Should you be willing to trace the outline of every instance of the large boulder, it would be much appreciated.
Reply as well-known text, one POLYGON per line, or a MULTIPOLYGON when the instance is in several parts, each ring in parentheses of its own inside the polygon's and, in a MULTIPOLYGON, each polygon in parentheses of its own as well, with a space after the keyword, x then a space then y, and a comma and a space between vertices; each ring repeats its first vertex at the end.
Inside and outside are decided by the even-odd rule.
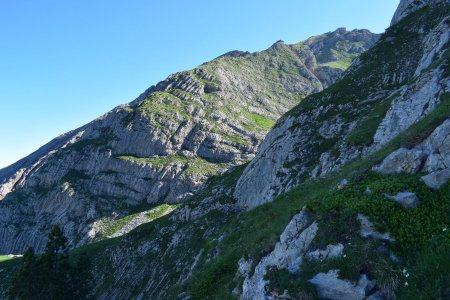
POLYGON ((407 192, 401 192, 393 196, 386 194, 385 193, 385 197, 390 200, 394 201, 401 205, 405 208, 414 208, 418 206, 419 204, 419 199, 415 193, 407 192))
POLYGON ((421 180, 429 187, 435 189, 439 189, 439 188, 450 180, 450 169, 445 169, 445 170, 434 172, 427 175, 421 177, 421 180))
POLYGON ((339 270, 331 270, 327 273, 320 273, 316 275, 308 281, 316 287, 319 297, 323 299, 346 300, 361 300, 366 298, 366 297, 376 285, 376 282, 373 280, 369 280, 365 274, 362 275, 357 283, 353 283, 347 280, 339 279, 338 276, 339 270))
POLYGON ((385 158, 383 162, 379 165, 374 167, 373 170, 383 174, 393 174, 402 172, 411 174, 416 173, 421 169, 423 163, 427 156, 423 151, 416 149, 412 149, 400 148, 385 158))

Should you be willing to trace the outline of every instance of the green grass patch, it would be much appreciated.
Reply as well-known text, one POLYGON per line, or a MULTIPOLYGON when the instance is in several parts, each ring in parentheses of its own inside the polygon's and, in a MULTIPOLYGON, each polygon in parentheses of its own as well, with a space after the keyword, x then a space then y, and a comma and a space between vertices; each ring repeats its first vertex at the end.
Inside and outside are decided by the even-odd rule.
POLYGON ((254 127, 256 126, 266 131, 272 128, 274 125, 276 121, 268 117, 259 114, 246 111, 243 110, 242 113, 251 123, 243 126, 250 131, 255 131, 254 127))
POLYGON ((326 66, 328 67, 340 69, 344 71, 345 70, 349 68, 354 58, 355 57, 344 57, 343 59, 335 61, 324 63, 319 66, 326 66))
POLYGON ((204 176, 216 175, 217 174, 226 167, 226 164, 210 162, 204 159, 197 156, 191 157, 184 156, 179 154, 174 154, 165 156, 143 157, 138 157, 126 155, 118 156, 116 158, 125 160, 129 161, 133 163, 140 164, 149 165, 153 167, 158 168, 168 167, 175 164, 181 165, 185 167, 183 174, 189 176, 195 175, 204 176))
POLYGON ((6 255, 0 255, 0 262, 6 261, 14 258, 14 256, 6 255))
MULTIPOLYGON (((106 237, 111 236, 120 230, 143 212, 138 212, 110 221, 109 224, 103 232, 106 237)), ((147 211, 144 211, 145 215, 145 223, 151 222, 171 212, 176 209, 179 205, 161 204, 147 211)))
POLYGON ((146 213, 146 217, 149 222, 153 221, 165 215, 179 207, 179 205, 163 204, 160 205, 156 207, 157 208, 152 209, 146 213))

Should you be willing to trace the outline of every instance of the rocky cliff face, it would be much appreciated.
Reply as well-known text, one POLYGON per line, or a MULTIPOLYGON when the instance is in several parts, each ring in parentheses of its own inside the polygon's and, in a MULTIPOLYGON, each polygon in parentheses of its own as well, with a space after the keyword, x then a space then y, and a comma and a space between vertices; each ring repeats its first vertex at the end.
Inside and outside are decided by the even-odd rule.
POLYGON ((263 142, 256 156, 247 167, 236 188, 235 196, 242 206, 254 207, 268 201, 311 177, 320 177, 338 169, 347 162, 359 157, 365 157, 387 144, 418 121, 429 115, 441 105, 444 96, 450 92, 450 79, 448 69, 448 55, 450 26, 447 5, 442 2, 425 6, 420 13, 402 9, 406 4, 402 2, 399 10, 407 14, 386 32, 372 49, 360 57, 346 73, 341 81, 323 92, 310 96, 280 119, 263 142))
POLYGON ((233 52, 206 63, 193 70, 174 74, 146 91, 130 104, 120 106, 89 124, 60 137, 13 165, 0 171, 0 249, 0 253, 18 253, 30 245, 41 251, 48 229, 54 224, 61 224, 73 247, 104 236, 104 224, 155 203, 179 203, 190 197, 211 175, 218 174, 232 166, 248 161, 253 157, 260 142, 278 118, 307 95, 321 90, 339 78, 352 59, 374 44, 379 36, 364 30, 347 31, 340 29, 295 45, 287 45, 280 41, 265 51, 254 53, 233 52))

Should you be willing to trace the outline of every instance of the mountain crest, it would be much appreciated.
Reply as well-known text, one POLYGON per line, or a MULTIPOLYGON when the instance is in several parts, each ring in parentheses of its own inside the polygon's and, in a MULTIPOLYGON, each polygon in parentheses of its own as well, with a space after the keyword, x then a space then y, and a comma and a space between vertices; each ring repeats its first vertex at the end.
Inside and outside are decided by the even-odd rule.
POLYGON ((442 3, 450 3, 450 1, 448 0, 401 0, 399 5, 393 17, 391 22, 391 26, 394 25, 411 13, 427 5, 442 3))

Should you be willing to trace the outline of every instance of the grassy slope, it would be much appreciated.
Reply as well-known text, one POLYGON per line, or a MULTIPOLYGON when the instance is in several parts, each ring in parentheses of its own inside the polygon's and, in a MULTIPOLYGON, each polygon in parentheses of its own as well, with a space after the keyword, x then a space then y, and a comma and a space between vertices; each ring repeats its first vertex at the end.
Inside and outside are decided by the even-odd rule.
POLYGON ((198 270, 183 289, 188 289, 196 300, 208 296, 212 299, 223 299, 229 297, 232 289, 236 284, 232 280, 237 269, 237 260, 242 257, 249 257, 257 261, 272 248, 291 217, 305 205, 315 213, 317 219, 322 221, 318 238, 315 242, 317 247, 322 247, 329 243, 345 242, 352 243, 352 247, 346 247, 347 259, 306 266, 306 270, 297 277, 280 274, 270 274, 272 281, 284 283, 280 286, 271 286, 280 290, 290 287, 294 292, 306 291, 311 297, 315 296, 313 289, 305 283, 305 279, 318 272, 340 267, 343 278, 356 279, 360 272, 364 272, 378 279, 379 283, 389 288, 388 284, 395 282, 399 298, 407 298, 414 294, 417 299, 428 299, 432 296, 438 296, 442 291, 450 287, 450 275, 447 271, 450 266, 450 234, 443 228, 450 228, 450 182, 437 191, 427 188, 419 179, 418 175, 381 176, 370 172, 371 167, 379 162, 396 148, 414 143, 423 138, 423 132, 429 132, 450 115, 450 96, 446 95, 445 100, 432 114, 418 122, 403 134, 382 149, 363 160, 357 160, 346 165, 340 172, 332 174, 318 181, 308 183, 279 197, 273 202, 236 216, 224 230, 226 239, 218 246, 222 255, 215 261, 198 270), (404 258, 397 266, 385 255, 379 255, 376 251, 380 245, 370 240, 361 240, 355 232, 356 213, 365 213, 376 223, 380 230, 391 232, 397 242, 387 247, 404 258), (397 193, 405 190, 416 192, 421 200, 419 208, 406 210, 384 199, 382 193, 397 193), (340 191, 335 191, 334 186, 344 178, 349 178, 353 184, 340 191), (405 267, 411 275, 410 279, 404 278, 401 271, 405 267), (364 193, 367 187, 373 191, 372 196, 364 193), (336 228, 350 228, 345 232, 336 231, 336 228), (326 224, 334 224, 328 231, 326 224), (431 273, 434 280, 428 280, 431 273))
MULTIPOLYGON (((341 275, 354 280, 361 270, 376 277, 380 283, 387 285, 391 282, 397 282, 399 298, 407 298, 412 293, 419 299, 427 299, 431 295, 436 295, 450 283, 447 272, 449 237, 442 229, 449 226, 450 188, 449 183, 438 191, 433 191, 425 187, 416 176, 381 176, 370 173, 371 166, 379 162, 395 148, 413 143, 422 137, 424 132, 429 132, 450 114, 449 98, 433 113, 419 122, 384 148, 365 159, 352 162, 340 171, 318 181, 310 182, 279 197, 275 201, 248 212, 230 215, 214 211, 201 219, 199 224, 214 224, 217 231, 214 236, 225 236, 221 243, 213 238, 202 240, 200 231, 196 234, 197 238, 189 246, 194 252, 203 248, 206 253, 219 249, 221 256, 205 264, 207 254, 203 257, 192 278, 183 285, 174 286, 168 299, 187 289, 195 299, 201 299, 207 295, 211 299, 231 299, 231 290, 240 283, 233 281, 237 268, 237 261, 242 257, 250 257, 257 261, 271 249, 291 217, 306 205, 318 220, 321 228, 314 247, 322 247, 328 243, 337 242, 351 243, 353 247, 347 246, 345 252, 347 256, 346 261, 338 260, 315 265, 305 264, 302 274, 292 276, 282 271, 274 271, 269 274, 272 289, 288 288, 293 293, 305 293, 313 298, 315 292, 304 280, 314 273, 338 266, 342 271, 341 275), (384 255, 378 255, 376 250, 380 245, 369 240, 361 240, 355 232, 357 225, 355 214, 363 211, 373 219, 381 231, 389 230, 398 242, 388 247, 404 258, 399 265, 394 264, 384 255), (421 200, 421 206, 417 209, 407 211, 382 198, 381 193, 394 193, 405 189, 417 192, 421 200), (348 178, 352 184, 338 192, 333 188, 343 178, 348 178), (404 286, 406 279, 401 271, 405 267, 411 275, 408 288, 404 286), (370 196, 363 193, 368 185, 374 193, 370 196), (349 232, 333 230, 336 228, 350 228, 349 232), (425 280, 430 276, 436 280, 425 280)), ((145 225, 122 238, 107 240, 84 247, 76 251, 87 251, 101 271, 107 274, 110 262, 103 256, 107 249, 158 238, 158 228, 171 224, 167 216, 145 225)), ((209 180, 211 185, 233 186, 242 171, 242 166, 239 171, 209 180)), ((11 270, 18 260, 0 263, 0 269, 11 270)), ((105 280, 100 290, 108 289, 114 281, 110 278, 105 280)), ((0 273, 0 281, 6 286, 8 272, 0 273)), ((190 205, 194 207, 199 203, 194 198, 190 205)), ((149 263, 155 258, 150 256, 143 263, 149 263)), ((171 262, 160 261, 170 267, 171 262)))
MULTIPOLYGON (((373 242, 359 239, 355 233, 350 231, 348 239, 354 242, 347 255, 349 263, 333 262, 334 266, 340 266, 344 277, 355 279, 355 275, 363 271, 379 279, 379 283, 387 289, 396 290, 401 298, 407 298, 415 294, 416 299, 426 299, 439 296, 442 291, 450 287, 450 276, 447 271, 450 265, 450 252, 449 235, 443 230, 449 226, 450 204, 449 184, 436 191, 426 188, 416 176, 382 176, 370 174, 371 167, 399 147, 410 147, 420 142, 450 115, 450 95, 443 95, 441 105, 431 114, 421 120, 377 152, 364 159, 359 159, 348 164, 339 172, 317 182, 310 182, 297 189, 279 197, 276 201, 236 217, 225 231, 226 238, 219 246, 221 257, 197 271, 187 285, 179 290, 188 289, 197 300, 206 297, 218 299, 230 297, 230 292, 237 283, 232 280, 237 268, 237 260, 241 257, 252 257, 256 261, 273 246, 289 219, 305 205, 315 212, 319 220, 325 220, 329 223, 354 227, 356 213, 365 212, 384 230, 390 231, 398 241, 391 249, 402 255, 403 259, 399 265, 395 265, 386 257, 376 258, 375 250, 379 246, 373 242), (419 209, 407 211, 383 199, 381 191, 394 193, 406 190, 417 192, 422 201, 419 209), (349 178, 354 184, 342 191, 335 192, 331 189, 343 178, 349 178), (362 192, 370 185, 379 192, 361 202, 362 192), (399 271, 403 266, 411 272, 410 279, 403 278, 399 271), (360 256, 363 252, 368 256, 360 256)), ((426 27, 434 26, 445 13, 445 10, 436 10, 422 14, 423 10, 405 19, 401 24, 389 30, 382 41, 366 57, 374 55, 375 59, 365 59, 373 62, 364 65, 362 71, 367 71, 366 79, 363 83, 366 87, 375 86, 379 81, 376 70, 383 68, 394 70, 404 62, 393 57, 384 57, 391 36, 396 36, 401 45, 414 38, 413 33, 406 31, 407 27, 419 19, 424 22, 426 27), (394 62, 383 64, 379 59, 394 62)), ((373 107, 363 110, 368 116, 360 122, 354 131, 359 133, 350 137, 349 143, 359 144, 367 142, 367 136, 373 136, 373 129, 377 127, 386 111, 385 106, 388 99, 373 107)), ((321 94, 332 95, 331 99, 340 102, 358 100, 367 89, 355 88, 356 78, 349 76, 321 94)), ((289 282, 291 288, 307 289, 305 279, 312 274, 330 266, 329 265, 308 266, 304 273, 296 280, 289 282)), ((309 97, 288 114, 294 114, 322 105, 320 94, 309 97)), ((286 274, 272 274, 275 281, 286 282, 286 274)), ((327 234, 318 235, 328 242, 332 240, 329 236, 336 233, 332 230, 327 234)), ((393 83, 385 87, 394 90, 398 87, 398 83, 393 83)), ((394 55, 408 56, 397 51, 394 55)), ((321 97, 325 99, 329 104, 330 97, 321 97)), ((277 289, 283 292, 283 286, 277 289)), ((443 65, 448 67, 448 60, 443 65)), ((364 74, 355 74, 359 77, 364 74)))
MULTIPOLYGON (((381 176, 367 171, 375 160, 375 156, 368 160, 351 163, 344 171, 319 181, 306 184, 299 188, 281 196, 274 202, 236 216, 225 229, 226 237, 219 247, 221 255, 218 259, 198 270, 183 289, 188 289, 195 299, 220 299, 229 298, 231 291, 236 284, 233 280, 239 257, 249 257, 258 261, 268 249, 272 249, 280 234, 292 216, 306 205, 314 214, 319 223, 319 233, 314 243, 317 248, 322 248, 331 243, 343 242, 346 246, 345 253, 347 257, 339 260, 307 265, 298 276, 271 274, 272 288, 281 291, 287 287, 294 296, 304 292, 314 298, 314 291, 305 281, 318 272, 339 268, 342 277, 356 280, 360 273, 365 273, 378 280, 379 284, 396 292, 400 299, 408 299, 413 294, 418 299, 428 299, 439 296, 442 291, 450 287, 450 275, 448 271, 450 264, 450 234, 443 228, 450 228, 450 182, 436 192, 428 188, 414 175, 381 176), (361 240, 357 234, 358 224, 356 220, 356 213, 364 213, 370 217, 381 231, 389 231, 398 242, 383 247, 384 255, 377 252, 382 244, 369 240, 361 240), (384 198, 383 193, 394 194, 405 190, 416 192, 421 200, 420 206, 416 209, 406 210, 384 198), (355 181, 343 190, 337 191, 333 188, 338 181, 350 174, 357 175, 355 181), (388 251, 393 251, 403 259, 398 265, 389 260, 388 251), (403 276, 402 269, 407 269, 411 277, 407 278, 403 276), (356 174, 348 170, 363 166, 356 174), (372 195, 364 194, 367 187, 373 191, 372 195)), ((382 158, 384 149, 375 155, 382 158)))

